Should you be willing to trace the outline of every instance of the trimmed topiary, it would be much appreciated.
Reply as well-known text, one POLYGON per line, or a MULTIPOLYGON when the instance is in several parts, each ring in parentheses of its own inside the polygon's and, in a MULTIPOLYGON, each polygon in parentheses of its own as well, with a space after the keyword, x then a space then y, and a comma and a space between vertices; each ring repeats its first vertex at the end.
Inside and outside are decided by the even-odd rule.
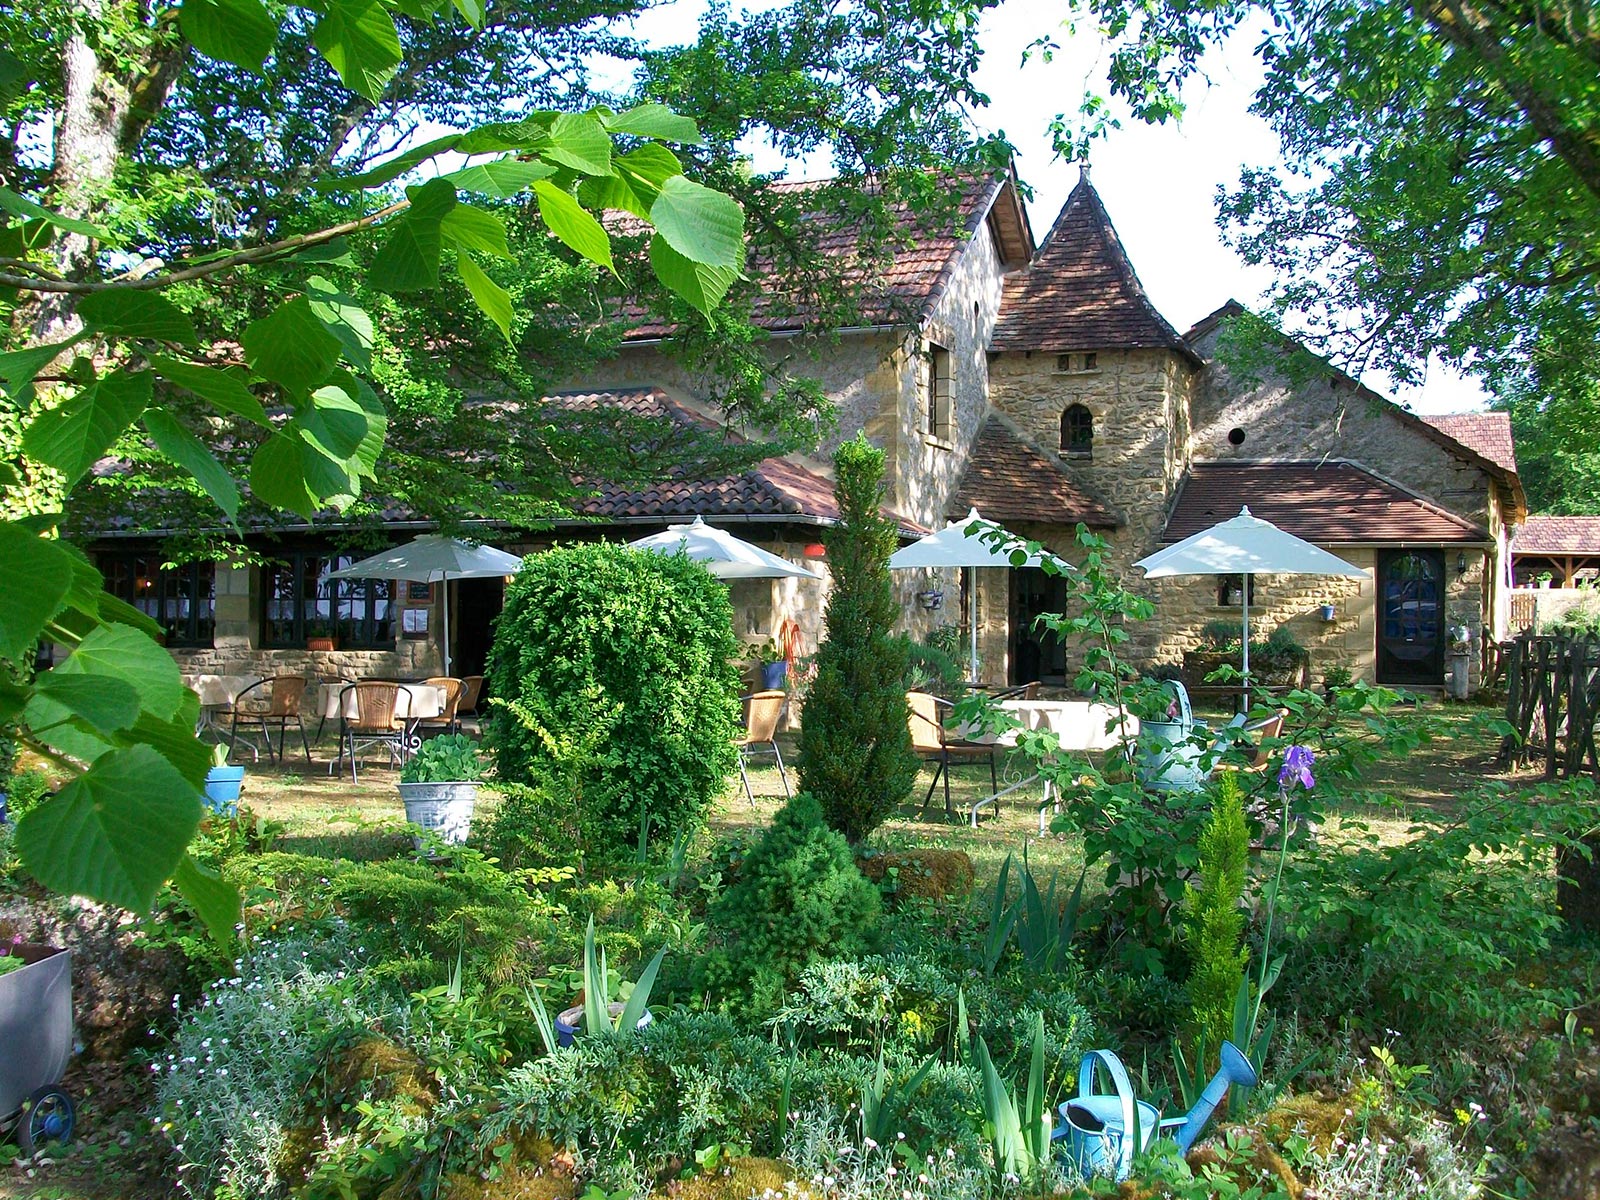
POLYGON ((920 763, 912 747, 905 693, 910 651, 906 638, 890 633, 898 615, 887 563, 898 541, 895 523, 882 514, 884 454, 860 436, 840 446, 835 455, 836 496, 843 521, 824 534, 833 581, 825 616, 825 637, 816 656, 816 677, 806 698, 800 740, 799 787, 815 797, 828 824, 855 844, 877 829, 910 794, 920 763))
POLYGON ((704 958, 704 985, 715 1001, 725 1005, 743 997, 762 1013, 777 1009, 786 991, 807 967, 823 958, 844 957, 864 952, 881 913, 877 889, 862 875, 844 838, 825 824, 816 798, 801 791, 778 812, 771 826, 743 862, 738 881, 712 907, 710 919, 725 942, 704 958))
POLYGON ((737 762, 733 741, 740 728, 732 612, 726 587, 697 563, 606 543, 561 548, 530 556, 507 590, 485 678, 497 706, 488 737, 502 781, 554 790, 576 815, 584 857, 604 862, 632 855, 646 822, 652 849, 669 848, 676 834, 701 822, 715 797, 725 789, 737 762))

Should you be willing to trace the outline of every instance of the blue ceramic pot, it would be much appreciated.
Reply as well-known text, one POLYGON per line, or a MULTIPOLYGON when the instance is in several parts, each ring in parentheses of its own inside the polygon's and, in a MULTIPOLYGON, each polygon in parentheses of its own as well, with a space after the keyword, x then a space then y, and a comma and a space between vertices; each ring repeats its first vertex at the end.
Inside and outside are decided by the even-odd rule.
POLYGON ((231 818, 236 814, 246 768, 242 765, 241 766, 212 767, 208 772, 204 789, 207 806, 214 815, 231 818))

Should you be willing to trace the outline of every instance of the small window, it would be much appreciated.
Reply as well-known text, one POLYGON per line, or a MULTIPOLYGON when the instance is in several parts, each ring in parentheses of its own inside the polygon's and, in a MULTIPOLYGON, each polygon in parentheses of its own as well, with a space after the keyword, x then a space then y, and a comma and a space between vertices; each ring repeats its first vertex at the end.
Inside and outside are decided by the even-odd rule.
MULTIPOLYGON (((1244 598, 1244 576, 1238 574, 1217 576, 1217 603, 1219 607, 1239 608, 1244 598)), ((1249 601, 1252 606, 1256 603, 1255 578, 1252 574, 1249 583, 1249 601)))
POLYGON ((1091 371, 1097 369, 1097 354, 1093 352, 1085 353, 1082 357, 1082 368, 1086 371, 1091 371))
POLYGON ((928 436, 941 440, 950 440, 952 424, 952 398, 951 355, 947 348, 930 343, 928 351, 927 371, 924 390, 925 430, 928 436))
POLYGON ((1235 447, 1242 446, 1246 439, 1246 432, 1241 428, 1235 427, 1228 432, 1227 439, 1228 443, 1235 447))
POLYGON ((193 562, 175 565, 163 563, 164 556, 156 552, 138 551, 102 555, 99 561, 106 591, 143 612, 161 626, 168 647, 209 647, 213 645, 215 600, 214 564, 207 562, 193 562))
POLYGON ((1063 353, 1057 355, 1056 366, 1056 373, 1077 373, 1092 372, 1098 370, 1097 363, 1097 353, 1093 352, 1085 353, 1063 353))
POLYGON ((1060 452, 1063 457, 1082 458, 1091 458, 1094 434, 1093 417, 1089 409, 1081 404, 1073 404, 1063 412, 1060 424, 1060 452))

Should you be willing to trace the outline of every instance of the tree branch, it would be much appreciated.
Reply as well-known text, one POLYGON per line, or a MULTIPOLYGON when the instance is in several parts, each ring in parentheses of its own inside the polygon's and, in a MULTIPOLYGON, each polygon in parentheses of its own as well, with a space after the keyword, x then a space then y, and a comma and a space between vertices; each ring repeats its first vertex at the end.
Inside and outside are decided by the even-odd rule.
POLYGON ((178 283, 205 277, 241 266, 261 263, 289 253, 327 243, 341 236, 366 229, 410 206, 410 200, 402 200, 389 205, 370 215, 310 234, 297 235, 166 273, 120 282, 93 282, 66 280, 57 278, 41 279, 30 276, 0 272, 0 285, 35 292, 60 293, 81 295, 112 290, 157 290, 178 283))

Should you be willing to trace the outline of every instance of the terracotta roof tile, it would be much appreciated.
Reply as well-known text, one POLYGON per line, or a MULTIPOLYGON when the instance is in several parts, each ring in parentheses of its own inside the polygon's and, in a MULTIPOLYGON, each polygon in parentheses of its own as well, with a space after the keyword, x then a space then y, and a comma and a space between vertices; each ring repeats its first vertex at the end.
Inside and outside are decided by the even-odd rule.
MULTIPOLYGON (((868 232, 862 221, 843 221, 817 213, 806 215, 813 241, 805 248, 809 254, 846 262, 846 281, 861 287, 859 322, 865 325, 913 324, 928 314, 953 272, 961 250, 979 230, 995 202, 1011 181, 1006 176, 952 176, 945 185, 958 192, 953 211, 926 215, 913 212, 906 203, 892 205, 889 216, 894 228, 880 257, 862 261, 861 245, 868 232)), ((804 328, 809 314, 783 288, 781 280, 771 283, 772 259, 755 248, 745 274, 763 284, 752 297, 752 319, 756 325, 776 332, 804 328)), ((631 341, 667 336, 675 326, 651 318, 647 308, 637 304, 627 304, 622 317, 639 322, 624 335, 631 341)), ((824 184, 815 180, 773 183, 775 192, 799 193, 816 190, 824 184)), ((612 222, 620 231, 641 227, 632 218, 618 217, 612 222)))
POLYGON ((1199 366, 1199 358, 1149 301, 1102 203, 1086 174, 1074 189, 1030 266, 1008 277, 991 346, 994 350, 1034 350, 1048 352, 1104 348, 1161 348, 1177 350, 1199 366))
POLYGON ((1465 543, 1489 541, 1488 532, 1345 460, 1314 462, 1194 463, 1188 472, 1164 532, 1164 541, 1173 543, 1238 514, 1241 507, 1299 537, 1318 544, 1465 543))
POLYGON ((1517 472, 1517 467, 1513 436, 1509 414, 1504 412, 1474 412, 1468 413, 1422 416, 1422 420, 1463 446, 1510 472, 1517 472))
POLYGON ((1520 555, 1552 554, 1559 555, 1587 555, 1600 554, 1600 516, 1582 516, 1535 514, 1528 516, 1524 525, 1519 528, 1512 543, 1513 554, 1520 555))
POLYGON ((1071 525, 1081 522, 1102 529, 1120 524, 1106 509, 1076 486, 1059 462, 1036 448, 999 416, 990 414, 981 430, 949 512, 952 517, 964 516, 974 506, 984 517, 999 522, 1032 522, 1071 525))

